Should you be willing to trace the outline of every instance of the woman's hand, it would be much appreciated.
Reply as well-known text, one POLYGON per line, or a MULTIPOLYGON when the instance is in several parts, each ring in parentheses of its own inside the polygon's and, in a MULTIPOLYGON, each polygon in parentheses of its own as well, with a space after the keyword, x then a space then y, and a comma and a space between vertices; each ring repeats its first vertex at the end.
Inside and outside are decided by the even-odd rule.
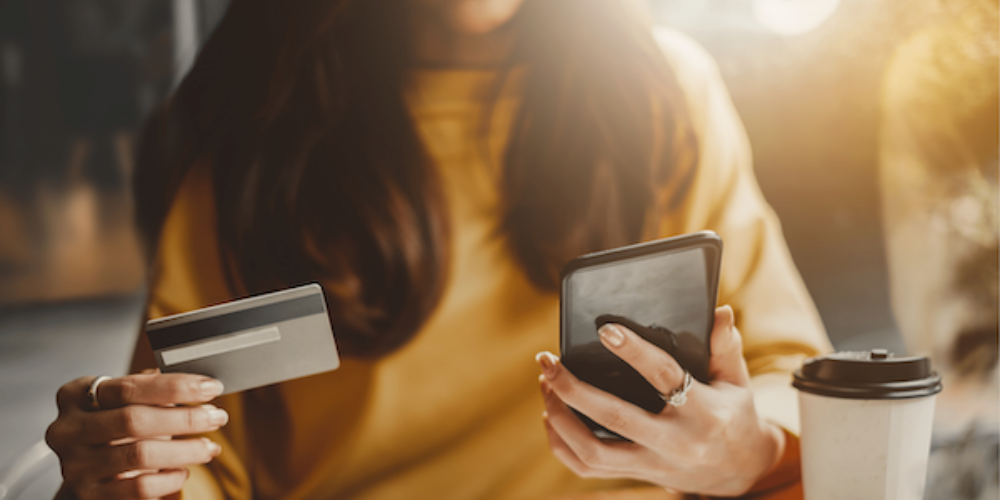
MULTIPOLYGON (((714 329, 712 333, 710 371, 713 381, 708 386, 695 380, 687 395, 687 402, 678 408, 668 405, 658 414, 650 413, 617 397, 578 380, 549 352, 537 355, 544 372, 540 379, 546 410, 543 415, 552 451, 570 469, 584 477, 626 477, 647 481, 674 490, 712 495, 731 496, 743 494, 778 461, 784 449, 784 433, 777 427, 761 419, 755 410, 747 367, 743 358, 741 337, 735 327, 731 306, 716 308, 714 329), (575 408, 600 424, 634 442, 599 440, 568 408, 575 408)), ((600 331, 602 344, 633 367, 662 394, 668 394, 682 385, 684 371, 669 354, 620 325, 605 325, 600 331)))
POLYGON ((189 403, 207 403, 223 392, 222 384, 214 379, 198 375, 149 372, 108 380, 99 385, 97 396, 100 409, 93 409, 86 392, 95 377, 83 377, 63 385, 56 396, 60 415, 48 428, 45 439, 60 458, 64 483, 59 497, 71 492, 80 500, 142 499, 159 498, 178 493, 188 476, 187 465, 207 463, 220 453, 220 446, 205 438, 177 439, 173 437, 197 434, 215 430, 228 423, 228 413, 212 405, 182 407, 174 405, 189 403))

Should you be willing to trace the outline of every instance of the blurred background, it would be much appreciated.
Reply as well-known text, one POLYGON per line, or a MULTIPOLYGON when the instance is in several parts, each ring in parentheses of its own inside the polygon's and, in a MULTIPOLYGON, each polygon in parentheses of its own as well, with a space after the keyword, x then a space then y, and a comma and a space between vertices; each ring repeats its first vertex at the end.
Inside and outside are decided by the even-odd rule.
MULTIPOLYGON (((226 8, 227 0, 0 0, 0 459, 0 497, 49 498, 59 477, 52 458, 38 442, 55 414, 54 393, 60 385, 81 374, 124 373, 140 319, 145 270, 132 226, 129 186, 135 142, 144 117, 181 79, 226 8), (18 491, 3 490, 16 482, 18 491)), ((893 315, 887 246, 892 232, 885 227, 886 174, 880 164, 892 160, 884 144, 886 75, 900 49, 935 25, 963 15, 952 3, 936 0, 650 0, 656 22, 689 33, 715 57, 749 135, 760 186, 781 219, 788 244, 835 346, 843 351, 882 347, 898 353, 931 351, 918 342, 905 343, 893 315)), ((996 316, 996 104, 992 104, 992 164, 984 169, 988 194, 974 200, 979 224, 987 227, 985 267, 978 268, 994 295, 984 305, 996 316)), ((992 21, 970 30, 994 68, 985 88, 996 96, 996 1, 992 1, 992 21)), ((995 353, 985 386, 995 400, 995 353)), ((987 320, 985 331, 995 349, 996 328, 987 320)))

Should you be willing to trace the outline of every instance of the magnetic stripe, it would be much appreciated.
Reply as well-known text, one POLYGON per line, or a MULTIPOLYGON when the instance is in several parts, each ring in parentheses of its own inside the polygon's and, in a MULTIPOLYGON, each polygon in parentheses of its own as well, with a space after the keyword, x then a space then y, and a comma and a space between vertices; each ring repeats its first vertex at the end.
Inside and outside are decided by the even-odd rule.
POLYGON ((321 294, 314 294, 265 305, 175 325, 168 325, 147 330, 147 334, 153 350, 157 350, 227 334, 266 326, 276 323, 325 312, 325 305, 321 294))

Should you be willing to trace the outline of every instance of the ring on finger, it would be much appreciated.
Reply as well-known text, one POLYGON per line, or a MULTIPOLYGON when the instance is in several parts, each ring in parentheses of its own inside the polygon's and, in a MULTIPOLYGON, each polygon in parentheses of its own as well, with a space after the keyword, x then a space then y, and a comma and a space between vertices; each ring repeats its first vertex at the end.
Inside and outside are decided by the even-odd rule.
POLYGON ((685 370, 684 373, 684 377, 681 386, 673 390, 667 395, 659 394, 660 398, 664 400, 665 403, 673 407, 679 407, 685 404, 687 400, 687 393, 693 384, 693 379, 689 372, 685 370))
POLYGON ((91 409, 96 410, 100 410, 101 408, 97 395, 97 391, 100 385, 104 382, 112 378, 108 376, 99 376, 92 381, 87 390, 86 395, 89 401, 91 409))

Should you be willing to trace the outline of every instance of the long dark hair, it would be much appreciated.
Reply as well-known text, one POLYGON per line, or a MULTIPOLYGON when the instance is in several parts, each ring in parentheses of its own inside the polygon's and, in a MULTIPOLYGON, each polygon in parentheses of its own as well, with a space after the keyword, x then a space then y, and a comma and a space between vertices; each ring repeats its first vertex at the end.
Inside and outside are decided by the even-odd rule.
MULTIPOLYGON (((235 296, 322 280, 342 348, 353 356, 380 356, 404 344, 419 328, 438 302, 445 284, 449 244, 445 198, 403 102, 406 75, 414 67, 407 41, 406 6, 399 0, 236 0, 231 6, 179 88, 148 122, 141 145, 136 184, 138 220, 151 250, 156 248, 158 236, 181 179, 196 165, 204 165, 212 174, 221 258, 235 296)), ((559 267, 580 253, 639 241, 651 214, 677 206, 693 176, 696 148, 679 87, 639 9, 629 0, 528 0, 516 17, 517 42, 498 82, 514 68, 523 73, 520 105, 502 162, 505 214, 498 214, 511 249, 533 284, 555 290, 559 267), (664 197, 666 181, 677 187, 664 197)))

